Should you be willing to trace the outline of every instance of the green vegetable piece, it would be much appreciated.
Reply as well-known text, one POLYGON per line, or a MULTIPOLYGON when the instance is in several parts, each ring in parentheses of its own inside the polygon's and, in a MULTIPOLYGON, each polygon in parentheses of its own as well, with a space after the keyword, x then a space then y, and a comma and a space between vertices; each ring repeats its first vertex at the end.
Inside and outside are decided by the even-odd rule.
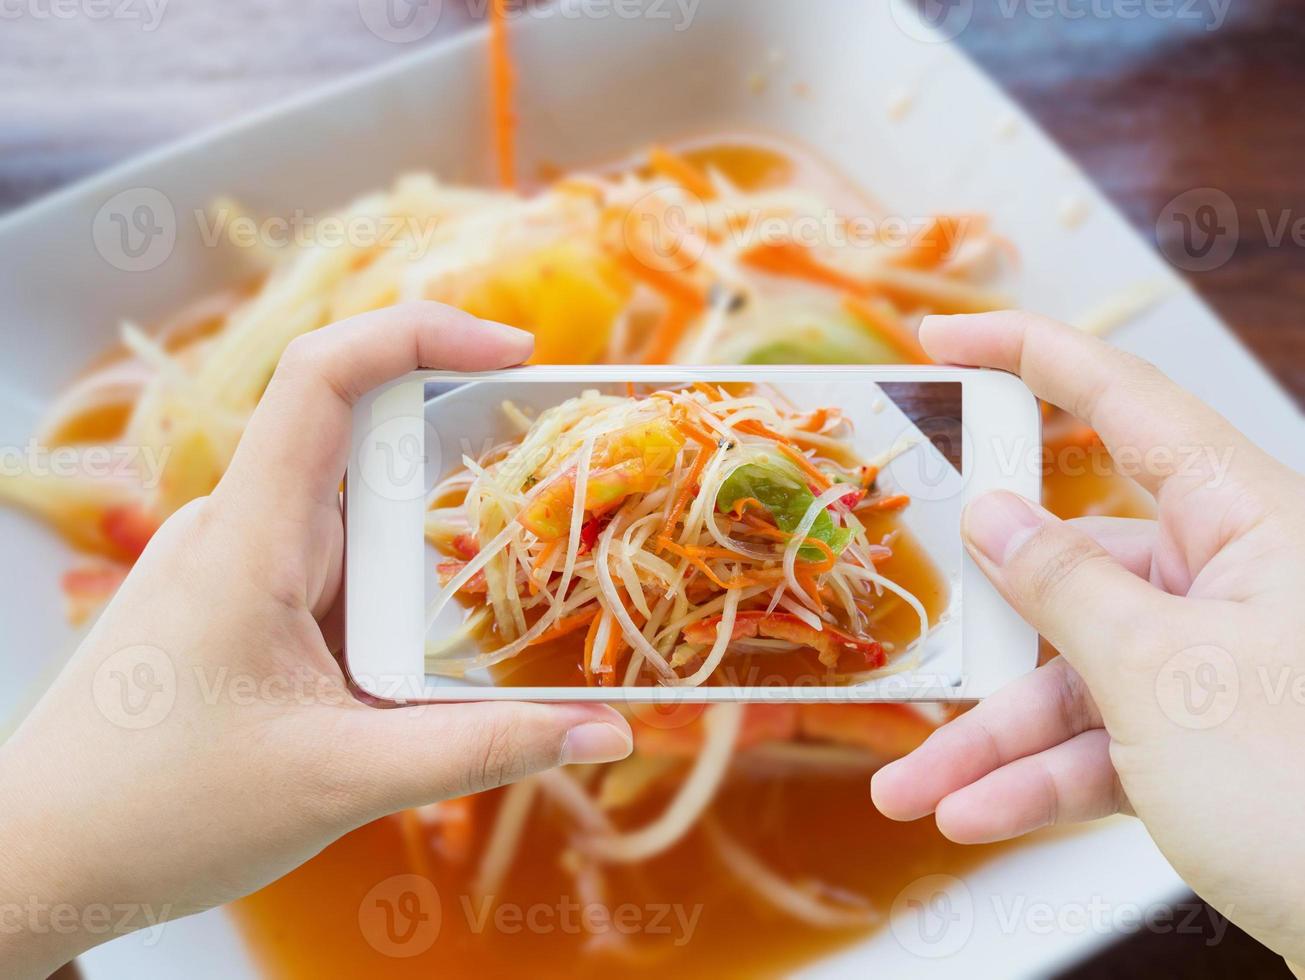
MULTIPOLYGON (((728 512, 740 499, 755 498, 767 509, 779 528, 789 533, 795 532, 803 517, 816 498, 799 472, 787 463, 775 458, 762 462, 745 464, 736 469, 722 485, 717 496, 717 508, 728 512)), ((825 542, 835 554, 839 554, 851 540, 849 529, 837 527, 827 510, 821 510, 806 536, 825 542)), ((821 549, 804 544, 799 550, 799 558, 810 561, 820 561, 825 557, 821 549)))

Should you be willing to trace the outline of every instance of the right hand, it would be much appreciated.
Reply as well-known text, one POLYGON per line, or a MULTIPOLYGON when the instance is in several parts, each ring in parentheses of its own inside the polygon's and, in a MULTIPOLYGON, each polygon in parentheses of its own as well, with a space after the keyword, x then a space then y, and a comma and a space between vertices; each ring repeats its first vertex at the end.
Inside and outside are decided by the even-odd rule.
POLYGON ((1147 364, 1079 331, 1025 313, 926 318, 920 340, 937 361, 1013 370, 1038 396, 1090 422, 1117 461, 1142 461, 1137 479, 1157 497, 1158 520, 1087 519, 1063 522, 1035 504, 1008 493, 989 494, 969 506, 962 525, 968 551, 1006 599, 1062 654, 934 733, 917 751, 875 774, 873 800, 888 817, 909 821, 935 812, 940 831, 955 841, 973 843, 1010 838, 1047 825, 1087 820, 1117 812, 1136 813, 1176 870, 1205 900, 1262 942, 1296 962, 1305 961, 1305 837, 1300 828, 1305 806, 1305 493, 1305 480, 1262 452, 1216 413, 1147 364))

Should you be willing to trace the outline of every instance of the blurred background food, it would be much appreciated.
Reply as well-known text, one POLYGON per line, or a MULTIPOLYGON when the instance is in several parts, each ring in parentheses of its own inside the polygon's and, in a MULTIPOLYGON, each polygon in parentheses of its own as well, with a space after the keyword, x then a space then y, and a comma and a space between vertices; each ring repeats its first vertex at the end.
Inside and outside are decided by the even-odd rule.
MULTIPOLYGON (((404 815, 367 827, 234 911, 268 976, 427 975, 434 961, 454 976, 552 962, 558 974, 660 971, 738 975, 780 970, 872 927, 903 883, 926 872, 967 867, 993 850, 955 848, 926 825, 892 826, 870 811, 865 785, 872 767, 909 749, 937 719, 896 708, 781 710, 751 708, 736 718, 637 716, 638 753, 631 763, 404 815), (431 958, 381 959, 354 927, 360 895, 389 873, 424 873, 468 896, 500 890, 522 905, 570 893, 700 902, 709 910, 690 949, 604 943, 599 936, 554 933, 487 945, 447 933, 431 958), (621 860, 593 861, 575 844, 576 832, 609 837, 621 860), (735 749, 727 766, 709 750, 728 728, 735 749), (666 822, 669 802, 683 796, 695 819, 666 822)), ((1233 259, 1192 281, 1299 399, 1305 391, 1305 273, 1299 245, 1269 243, 1261 221, 1305 213, 1305 192, 1294 178, 1305 161, 1305 122, 1287 109, 1305 84, 1305 16, 1287 3, 1233 3, 1220 23, 1035 16, 978 5, 957 41, 1014 93, 1150 238, 1177 233, 1159 221, 1169 201, 1190 188, 1216 186, 1234 200, 1243 233, 1233 259)), ((112 20, 16 18, 1 33, 0 204, 9 208, 174 136, 383 60, 474 23, 485 5, 448 2, 437 30, 415 45, 394 45, 368 31, 353 0, 297 5, 239 0, 221 5, 173 0, 153 32, 112 20)), ((649 187, 680 188, 698 198, 792 190, 847 201, 795 148, 763 147, 732 134, 713 143, 632 150, 621 169, 648 183, 558 189, 557 174, 516 175, 524 184, 548 183, 561 201, 555 230, 439 296, 536 330, 540 360, 674 360, 708 328, 729 264, 625 262, 585 214, 641 207, 649 187), (619 335, 614 328, 639 293, 645 304, 619 335)), ((52 511, 39 489, 23 498, 98 557, 65 580, 73 615, 90 615, 160 519, 212 484, 265 375, 241 355, 209 373, 232 422, 207 409, 178 437, 176 419, 196 419, 191 405, 138 412, 148 381, 134 388, 129 411, 113 399, 55 420, 52 441, 110 439, 134 423, 175 448, 163 486, 150 500, 82 498, 52 511)), ((839 266, 839 257, 761 253, 743 291, 759 289, 773 311, 720 347, 730 361, 908 360, 919 313, 946 308, 937 290, 894 295, 867 314, 849 305, 844 276, 863 281, 873 269, 839 266)), ((1078 969, 1079 976, 1142 975, 1163 962, 1168 975, 1280 974, 1277 959, 1232 930, 1214 947, 1205 935, 1145 933, 1078 969)), ((241 336, 237 322, 276 282, 275 274, 215 299, 160 344, 157 323, 128 338, 127 351, 160 374, 173 357, 189 368, 213 363, 212 350, 241 336)), ((1136 513, 1146 505, 1122 480, 1061 480, 1051 476, 1048 500, 1059 511, 1136 513)), ((393 300, 401 281, 364 261, 321 281, 336 314, 393 300)), ((996 297, 1005 254, 972 261, 948 247, 924 259, 924 272, 996 297)), ((393 189, 436 210, 453 207, 425 184, 393 189)), ((1092 442, 1070 419, 1052 419, 1053 435, 1092 442)), ((262 337, 253 360, 274 362, 279 344, 262 337)), ((502 191, 475 198, 476 208, 509 206, 502 191)))

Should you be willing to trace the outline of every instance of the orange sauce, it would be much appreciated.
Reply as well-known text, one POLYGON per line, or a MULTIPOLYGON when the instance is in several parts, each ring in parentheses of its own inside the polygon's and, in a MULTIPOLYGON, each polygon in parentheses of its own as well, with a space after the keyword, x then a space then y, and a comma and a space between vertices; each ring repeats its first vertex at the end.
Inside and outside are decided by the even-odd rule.
MULTIPOLYGON (((354 832, 291 874, 232 908, 263 976, 280 980, 379 977, 395 980, 430 976, 467 977, 597 978, 611 976, 712 978, 777 976, 864 935, 861 931, 824 932, 805 927, 759 904, 721 865, 704 837, 695 831, 674 848, 636 867, 609 872, 605 905, 614 912, 625 903, 644 932, 631 935, 623 952, 585 951, 589 936, 561 926, 561 908, 581 898, 558 858, 567 847, 566 824, 542 808, 531 821, 498 900, 501 906, 535 912, 538 929, 488 926, 477 930, 483 908, 469 894, 475 866, 432 861, 431 877, 439 898, 439 935, 428 948, 409 958, 386 956, 388 938, 372 924, 359 925, 359 909, 366 898, 385 901, 387 888, 372 890, 391 876, 412 873, 400 818, 386 818, 354 832), (680 906, 683 923, 697 916, 691 929, 679 926, 672 911, 662 923, 652 922, 662 905, 680 906)), ((900 825, 878 815, 870 804, 865 772, 851 776, 735 776, 720 793, 714 810, 733 837, 794 881, 808 876, 867 897, 875 908, 886 913, 899 890, 917 877, 944 869, 956 873, 987 859, 996 848, 955 846, 940 836, 929 819, 900 825)), ((477 799, 475 855, 483 846, 500 793, 477 799)), ((623 826, 636 826, 656 815, 666 803, 660 795, 619 818, 623 826)))
POLYGON ((128 400, 100 405, 79 413, 49 433, 48 441, 51 446, 73 445, 80 443, 97 444, 111 442, 121 436, 129 420, 134 405, 128 400))
POLYGON ((1133 481, 1116 473, 1106 452, 1099 447, 1085 453, 1068 452, 1052 457, 1043 470, 1043 505, 1062 519, 1084 516, 1109 516, 1133 518, 1152 518, 1155 511, 1154 501, 1148 493, 1133 481))

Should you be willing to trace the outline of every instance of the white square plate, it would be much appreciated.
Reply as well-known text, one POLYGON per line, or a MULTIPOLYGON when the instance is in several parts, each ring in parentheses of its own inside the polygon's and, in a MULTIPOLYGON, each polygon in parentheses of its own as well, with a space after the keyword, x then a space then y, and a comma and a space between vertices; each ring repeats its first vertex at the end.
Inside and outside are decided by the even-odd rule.
MULTIPOLYGON (((621 156, 649 142, 702 133, 765 129, 806 143, 844 170, 895 214, 984 211, 1023 255, 1020 304, 1071 321, 1142 287, 1162 297, 1115 335, 1120 344, 1157 362, 1268 449, 1298 468, 1305 467, 1305 440, 1298 411, 1242 347, 1031 122, 954 48, 938 39, 897 0, 712 0, 697 6, 688 30, 677 30, 676 3, 648 0, 646 17, 617 16, 627 3, 606 5, 609 16, 538 16, 514 23, 514 50, 523 80, 519 109, 525 173, 541 161, 564 166, 621 156), (1086 209, 1086 218, 1071 230, 1056 217, 1068 199, 1086 209), (889 110, 905 91, 911 100, 905 117, 889 110), (771 77, 760 94, 748 79, 761 70, 771 77)), ((149 323, 240 274, 234 260, 205 246, 195 214, 220 194, 232 195, 258 213, 318 212, 388 183, 405 170, 431 170, 452 182, 490 177, 486 48, 480 31, 161 151, 65 191, 0 222, 0 340, 7 355, 0 367, 0 445, 22 445, 51 396, 113 340, 119 315, 149 323), (165 261, 144 272, 125 272, 96 252, 94 230, 109 227, 139 187, 161 194, 177 238, 165 261)), ((1057 908, 1097 900, 1116 910, 1168 898, 1182 887, 1139 825, 1115 822, 1077 836, 1049 838, 991 862, 966 878, 973 900, 964 943, 929 966, 936 976, 1044 974, 1065 966, 1117 935, 1113 927, 1033 933, 990 914, 995 900, 1012 894, 1057 908)), ((57 582, 67 551, 42 530, 9 511, 0 511, 0 540, 23 560, 0 565, 0 615, 5 637, 0 713, 13 717, 76 639, 62 623, 57 582)), ((140 936, 107 945, 84 958, 90 978, 196 976, 200 962, 227 978, 253 974, 240 941, 219 913, 169 926, 147 956, 140 936)), ((894 974, 922 964, 897 931, 887 930, 812 970, 813 975, 894 974)))

